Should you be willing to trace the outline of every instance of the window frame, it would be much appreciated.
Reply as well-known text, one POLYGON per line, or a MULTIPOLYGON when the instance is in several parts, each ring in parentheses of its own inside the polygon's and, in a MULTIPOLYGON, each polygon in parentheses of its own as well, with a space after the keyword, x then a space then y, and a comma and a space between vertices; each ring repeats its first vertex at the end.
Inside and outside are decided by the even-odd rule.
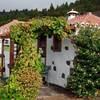
POLYGON ((62 46, 62 42, 61 38, 56 37, 58 36, 53 36, 53 51, 56 52, 61 52, 62 46))

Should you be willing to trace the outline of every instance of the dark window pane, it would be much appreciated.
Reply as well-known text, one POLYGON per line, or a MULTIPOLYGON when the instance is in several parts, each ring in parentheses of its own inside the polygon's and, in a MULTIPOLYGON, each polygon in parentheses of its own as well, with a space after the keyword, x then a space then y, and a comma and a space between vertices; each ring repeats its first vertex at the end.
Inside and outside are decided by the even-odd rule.
POLYGON ((9 41, 7 40, 3 41, 6 43, 4 44, 8 44, 9 41))
POLYGON ((65 78, 65 74, 63 72, 62 74, 62 78, 65 78))
POLYGON ((52 64, 54 64, 54 61, 52 61, 52 64))
POLYGON ((68 46, 65 46, 65 50, 68 50, 68 46))
POLYGON ((56 52, 60 52, 61 50, 61 39, 56 37, 55 35, 53 38, 53 51, 56 52))
POLYGON ((51 50, 53 50, 53 46, 51 46, 51 50))
POLYGON ((46 36, 42 36, 42 35, 38 37, 38 48, 41 48, 43 51, 41 54, 42 57, 46 57, 46 36))
POLYGON ((66 61, 66 64, 69 65, 70 65, 70 61, 66 61))
POLYGON ((55 67, 54 65, 53 70, 56 71, 56 66, 55 67))

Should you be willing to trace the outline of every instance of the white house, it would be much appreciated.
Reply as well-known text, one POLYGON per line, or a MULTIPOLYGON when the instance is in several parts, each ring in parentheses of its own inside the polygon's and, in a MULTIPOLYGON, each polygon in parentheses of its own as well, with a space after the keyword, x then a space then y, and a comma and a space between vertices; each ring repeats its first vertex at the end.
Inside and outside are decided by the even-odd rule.
POLYGON ((76 16, 72 18, 71 19, 69 15, 70 20, 69 18, 68 21, 68 22, 70 25, 74 25, 76 27, 76 31, 75 34, 77 35, 79 32, 79 26, 78 28, 79 25, 83 27, 87 26, 100 28, 100 17, 99 17, 95 15, 90 12, 87 13, 82 15, 76 16))
POLYGON ((10 66, 14 64, 14 59, 16 56, 17 48, 15 43, 14 45, 14 43, 10 38, 10 26, 18 23, 18 21, 16 20, 14 20, 10 22, 9 23, 4 25, 0 27, 0 77, 4 76, 5 77, 9 77, 10 71, 10 66))
MULTIPOLYGON (((76 54, 75 53, 75 49, 73 44, 70 39, 59 39, 55 36, 47 37, 41 35, 40 37, 39 35, 38 42, 38 48, 41 48, 43 51, 44 52, 40 55, 42 55, 42 59, 44 63, 46 66, 46 71, 47 73, 45 75, 45 80, 46 82, 60 86, 64 88, 67 86, 67 80, 70 74, 71 69, 75 66, 73 66, 73 61, 76 54)), ((73 18, 77 16, 78 14, 78 12, 73 10, 72 10, 67 13, 68 15, 68 20, 73 18)))
MULTIPOLYGON (((46 82, 51 83, 62 87, 66 87, 67 85, 67 78, 69 77, 71 68, 73 68, 73 61, 75 56, 75 52, 74 47, 70 39, 59 39, 55 36, 48 37, 40 35, 38 39, 38 48, 41 48, 43 50, 42 57, 43 62, 46 66, 45 68, 47 72, 45 75, 45 81, 48 81, 46 82)), ((0 66, 1 76, 8 77, 9 77, 10 71, 10 66, 14 64, 14 59, 16 56, 17 50, 17 46, 10 38, 10 26, 15 24, 20 23, 16 20, 13 20, 13 21, 7 24, 0 27, 1 32, 0 37, 0 54, 1 59, 0 66)))
MULTIPOLYGON (((74 45, 71 40, 67 38, 68 39, 59 39, 55 36, 54 35, 46 37, 47 36, 39 36, 38 38, 38 42, 37 40, 38 46, 39 49, 40 47, 43 51, 41 55, 42 55, 42 58, 43 62, 45 65, 46 72, 44 78, 45 76, 45 81, 49 83, 57 85, 65 88, 67 85, 67 80, 71 72, 71 69, 74 67, 73 62, 75 55, 76 57, 74 45)), ((9 76, 10 71, 9 69, 10 65, 14 64, 14 57, 16 57, 17 49, 16 44, 12 43, 14 42, 10 40, 10 32, 9 27, 13 24, 15 24, 19 22, 15 20, 8 24, 1 27, 0 28, 1 32, 0 39, 0 49, 1 47, 0 51, 1 63, 1 69, 0 69, 1 71, 4 66, 5 68, 5 72, 3 72, 4 76, 7 77, 9 76), (3 32, 3 33, 7 33, 2 35, 2 30, 7 32, 3 32)), ((100 18, 96 17, 90 13, 87 15, 83 15, 77 16, 78 13, 79 12, 71 10, 73 11, 68 12, 69 18, 68 16, 68 20, 69 24, 74 25, 78 22, 89 22, 93 24, 99 24, 100 22, 100 18)))
POLYGON ((47 71, 47 74, 45 76, 45 81, 47 81, 49 83, 57 85, 65 88, 67 85, 67 78, 69 77, 71 68, 73 68, 73 62, 75 55, 75 50, 73 45, 70 39, 66 39, 62 40, 57 38, 58 37, 52 36, 50 37, 40 36, 38 40, 38 46, 40 49, 41 47, 43 51, 42 56, 43 62, 45 63, 47 71))
MULTIPOLYGON (((43 51, 42 56, 43 61, 46 66, 46 68, 48 72, 45 76, 45 80, 49 83, 51 83, 65 88, 67 85, 67 79, 69 76, 72 68, 74 67, 73 62, 75 55, 76 57, 75 50, 74 46, 70 39, 66 39, 62 40, 62 39, 60 40, 58 39, 54 36, 50 37, 46 37, 40 36, 38 40, 38 46, 40 49, 41 47, 43 51)), ((90 13, 83 15, 79 15, 78 17, 78 12, 73 10, 72 10, 67 13, 68 15, 68 21, 70 25, 74 25, 76 29, 76 34, 78 33, 79 29, 79 28, 75 26, 78 22, 79 23, 83 22, 88 23, 90 22, 91 25, 100 25, 99 22, 100 24, 100 18, 90 13)))
MULTIPOLYGON (((41 48, 43 50, 42 57, 43 63, 44 63, 46 67, 45 68, 47 72, 45 75, 45 81, 47 81, 49 83, 57 85, 65 88, 67 85, 67 78, 69 77, 71 68, 73 68, 73 62, 75 55, 75 50, 73 44, 70 39, 59 39, 55 36, 48 37, 42 36, 41 35, 38 39, 38 48, 41 48)), ((2 73, 1 74, 5 77, 9 77, 10 71, 10 66, 14 64, 14 59, 16 56, 17 50, 17 46, 12 40, 11 42, 10 35, 10 26, 15 24, 20 23, 16 20, 13 20, 13 21, 7 24, 0 27, 1 33, 2 33, 0 37, 0 45, 1 51, 0 51, 2 56, 1 57, 1 69, 0 69, 2 73), (4 69, 6 70, 3 70, 4 69)))

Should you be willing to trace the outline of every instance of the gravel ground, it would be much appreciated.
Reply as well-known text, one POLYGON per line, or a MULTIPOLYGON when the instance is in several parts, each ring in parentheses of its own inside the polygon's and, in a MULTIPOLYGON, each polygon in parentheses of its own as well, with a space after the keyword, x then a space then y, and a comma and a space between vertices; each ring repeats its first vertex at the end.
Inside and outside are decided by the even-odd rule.
MULTIPOLYGON (((38 95, 37 100, 87 100, 87 99, 77 98, 78 97, 76 97, 71 93, 69 91, 57 86, 51 85, 47 86, 42 86, 42 88, 41 88, 39 96, 38 95)), ((89 99, 88 100, 100 100, 99 96, 98 98, 94 99, 89 98, 91 99, 89 99)))

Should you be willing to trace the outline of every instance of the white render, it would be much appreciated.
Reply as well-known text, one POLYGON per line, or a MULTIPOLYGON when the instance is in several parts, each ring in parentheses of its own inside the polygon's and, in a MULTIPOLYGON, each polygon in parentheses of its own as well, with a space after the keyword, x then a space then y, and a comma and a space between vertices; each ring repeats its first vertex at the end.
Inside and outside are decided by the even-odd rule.
MULTIPOLYGON (((4 57, 3 61, 4 59, 3 63, 4 61, 5 72, 3 73, 4 77, 9 77, 10 73, 10 67, 9 69, 10 65, 9 67, 10 61, 10 45, 11 47, 10 43, 10 41, 11 43, 10 38, 5 38, 4 41, 4 57)), ((17 44, 14 44, 14 60, 16 57, 17 51, 16 53, 17 49, 17 44)))
POLYGON ((79 13, 80 12, 74 11, 73 9, 67 13, 68 17, 68 20, 75 18, 79 13))
POLYGON ((51 46, 53 45, 53 38, 47 38, 47 42, 46 55, 46 66, 51 66, 50 70, 48 71, 48 75, 46 79, 47 82, 53 84, 60 86, 65 88, 67 85, 67 78, 69 77, 70 73, 70 68, 73 68, 73 60, 75 56, 75 50, 73 44, 72 44, 70 39, 68 39, 62 40, 62 45, 61 52, 53 52, 55 51, 51 50, 51 46), (70 65, 67 65, 66 61, 70 61, 70 65), (65 78, 62 78, 62 73, 65 74, 65 78), (68 46, 68 50, 65 50, 65 46, 68 46), (54 71, 53 67, 56 66, 56 71, 54 71), (52 63, 53 61, 54 63, 54 64, 52 63))
POLYGON ((0 54, 2 54, 2 39, 0 39, 0 54))
POLYGON ((5 38, 4 40, 4 66, 5 68, 4 77, 9 77, 10 73, 9 66, 8 66, 10 63, 10 39, 9 38, 5 38), (6 46, 8 46, 8 49, 6 49, 5 50, 6 46), (7 43, 5 41, 9 41, 7 43))

